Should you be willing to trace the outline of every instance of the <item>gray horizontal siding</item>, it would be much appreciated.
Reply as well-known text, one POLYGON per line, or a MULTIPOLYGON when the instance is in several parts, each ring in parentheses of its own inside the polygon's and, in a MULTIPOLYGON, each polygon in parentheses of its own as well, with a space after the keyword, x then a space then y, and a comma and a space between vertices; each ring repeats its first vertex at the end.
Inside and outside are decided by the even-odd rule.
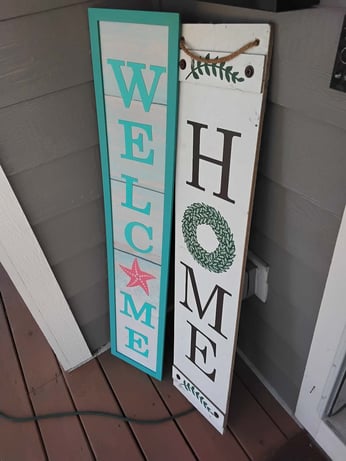
POLYGON ((20 16, 24 16, 35 13, 42 12, 48 10, 71 5, 83 2, 79 0, 18 0, 13 1, 2 1, 0 12, 0 20, 8 19, 13 18, 20 16))
POLYGON ((326 275, 330 262, 340 223, 340 219, 334 215, 320 208, 300 195, 285 188, 260 175, 257 182, 254 207, 253 222, 253 227, 272 240, 280 247, 298 259, 313 270, 326 275))
POLYGON ((34 232, 43 248, 50 264, 54 265, 95 246, 103 242, 105 238, 104 220, 103 203, 103 199, 97 199, 93 201, 43 222, 33 227, 34 232))
POLYGON ((74 296, 68 299, 69 304, 74 313, 77 322, 84 325, 96 320, 101 316, 103 316, 109 313, 108 306, 108 296, 107 279, 103 279, 74 296))
POLYGON ((93 89, 92 82, 64 90, 5 108, 0 111, 0 148, 1 162, 7 175, 11 175, 40 165, 73 152, 80 151, 96 145, 98 140, 93 89))
MULTIPOLYGON (((322 273, 316 271, 309 265, 305 264, 296 256, 289 253, 281 247, 277 245, 274 241, 253 229, 251 236, 251 250, 256 254, 260 255, 271 267, 269 279, 270 290, 281 296, 284 303, 293 306, 295 312, 291 314, 297 317, 297 310, 300 310, 302 316, 310 318, 313 324, 317 315, 321 299, 323 293, 327 270, 322 273)), ((285 329, 285 324, 281 324, 278 328, 285 329)), ((309 337, 305 340, 309 344, 309 337)))
POLYGON ((0 107, 6 106, 30 99, 55 91, 92 80, 90 56, 87 51, 89 47, 89 41, 87 17, 87 8, 84 4, 66 8, 62 8, 49 11, 42 14, 35 14, 18 18, 2 23, 0 29, 0 42, 3 48, 2 54, 3 58, 1 82, 0 107))
POLYGON ((298 112, 273 104, 268 104, 264 124, 264 129, 259 167, 260 173, 284 187, 302 196, 319 207, 341 218, 346 200, 346 131, 324 122, 307 117, 298 112))
POLYGON ((41 164, 37 168, 31 169, 10 177, 10 182, 17 196, 23 197, 21 204, 24 207, 32 225, 35 225, 67 211, 72 210, 86 203, 102 196, 102 187, 99 160, 99 154, 98 145, 85 150, 72 153, 48 163, 41 164), (76 179, 76 174, 82 169, 83 174, 76 179))
POLYGON ((109 344, 109 312, 99 317, 91 322, 87 324, 83 325, 83 333, 89 346, 91 350, 96 352, 102 347, 109 344))
POLYGON ((81 252, 59 262, 51 268, 63 287, 65 297, 70 298, 86 290, 91 286, 103 280, 107 277, 106 257, 106 251, 105 242, 102 242, 90 248, 82 250, 81 252))
POLYGON ((296 355, 290 344, 284 341, 277 329, 272 327, 262 320, 258 313, 262 306, 254 300, 248 300, 243 304, 239 326, 239 346, 246 356, 251 361, 289 407, 294 409, 299 391, 301 379, 305 366, 300 357, 296 355))
MULTIPOLYGON (((96 1, 80 2, 69 7, 52 9, 39 14, 33 14, 29 16, 23 16, 2 22, 0 29, 0 39, 2 54, 0 83, 2 90, 0 94, 0 108, 66 88, 84 83, 92 80, 92 68, 91 64, 87 13, 88 7, 99 7, 106 4, 108 8, 113 6, 120 8, 132 8, 140 2, 132 1, 96 1)), ((9 0, 4 3, 9 4, 9 0)), ((16 5, 16 0, 12 1, 16 5)))

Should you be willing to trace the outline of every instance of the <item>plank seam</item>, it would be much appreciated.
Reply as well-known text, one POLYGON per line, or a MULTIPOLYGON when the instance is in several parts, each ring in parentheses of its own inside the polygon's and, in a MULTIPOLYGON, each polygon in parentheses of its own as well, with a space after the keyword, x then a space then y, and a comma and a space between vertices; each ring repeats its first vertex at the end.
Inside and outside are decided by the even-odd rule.
MULTIPOLYGON (((97 461, 96 454, 94 451, 93 446, 90 440, 84 424, 83 420, 80 415, 77 415, 78 420, 79 418, 80 425, 88 445, 90 452, 90 454, 92 454, 94 461, 97 461)), ((67 391, 69 395, 73 406, 76 412, 77 411, 78 413, 78 410, 74 397, 67 380, 66 381, 65 375, 62 371, 60 364, 58 362, 58 366, 60 370, 60 375, 61 375, 66 387, 67 391)))
POLYGON ((285 184, 285 181, 279 182, 271 177, 265 173, 263 169, 259 166, 258 172, 258 176, 259 176, 264 180, 274 184, 279 187, 292 193, 298 196, 310 204, 322 210, 327 213, 331 214, 333 216, 338 219, 342 219, 342 213, 338 214, 335 212, 321 205, 318 200, 316 200, 312 197, 303 192, 299 192, 296 188, 291 187, 287 184, 285 184))
MULTIPOLYGON (((37 169, 41 167, 42 166, 47 166, 54 163, 59 163, 61 159, 62 160, 66 159, 69 156, 77 155, 82 153, 90 149, 95 148, 95 149, 99 147, 98 143, 75 150, 66 152, 64 151, 61 156, 58 156, 50 159, 46 161, 43 161, 34 165, 30 167, 25 168, 21 170, 16 170, 11 173, 6 173, 7 178, 13 178, 22 174, 24 174, 37 169)), ((1 107, 0 110, 1 112, 1 107)))
MULTIPOLYGON (((123 416, 127 416, 121 403, 112 387, 111 383, 105 370, 101 362, 100 361, 99 357, 94 357, 97 362, 102 372, 110 390, 110 391, 114 397, 114 398, 118 405, 123 416)), ((144 459, 146 459, 146 457, 144 451, 141 446, 140 442, 136 435, 134 430, 133 430, 132 426, 133 425, 128 422, 126 422, 137 446, 139 451, 144 459)))
POLYGON ((4 22, 32 16, 37 15, 48 13, 52 11, 61 10, 67 8, 71 8, 85 4, 90 3, 96 3, 89 0, 84 0, 68 5, 63 5, 59 7, 55 7, 42 10, 40 10, 25 14, 21 14, 16 16, 11 16, 1 19, 0 18, 0 23, 4 22))
POLYGON ((266 414, 282 434, 286 440, 290 440, 286 435, 279 425, 273 418, 266 408, 258 399, 255 394, 253 394, 251 390, 247 385, 246 383, 236 371, 235 370, 235 374, 239 380, 247 390, 255 401, 256 401, 261 408, 266 414))
POLYGON ((0 106, 0 111, 4 109, 6 109, 22 104, 28 103, 32 101, 56 94, 73 88, 77 88, 84 85, 86 86, 89 85, 91 86, 93 84, 93 80, 88 79, 86 81, 75 84, 71 86, 64 87, 57 90, 49 91, 49 92, 19 101, 12 104, 8 104, 3 106, 0 106))
MULTIPOLYGON (((197 461, 198 459, 197 455, 195 452, 188 439, 185 435, 178 420, 177 421, 174 417, 172 420, 174 423, 177 429, 181 435, 183 439, 188 446, 192 454, 195 458, 197 461)), ((162 395, 153 378, 149 376, 148 376, 160 399, 170 415, 173 417, 174 413, 171 411, 169 406, 166 402, 162 395)))
POLYGON ((251 453, 246 449, 246 445, 242 443, 241 439, 233 432, 229 423, 227 423, 227 428, 230 432, 238 444, 250 461, 256 461, 251 455, 251 453))
MULTIPOLYGON (((6 303, 0 288, 0 302, 2 303, 3 307, 4 314, 14 350, 17 360, 22 378, 24 387, 27 393, 29 406, 30 406, 32 415, 36 415, 35 409, 32 402, 30 393, 25 376, 25 375, 17 348, 10 322, 8 317, 6 303)), ((35 425, 37 429, 38 433, 39 439, 41 443, 45 458, 48 460, 48 455, 44 441, 38 421, 35 421, 35 425)), ((3 268, 1 270, 5 271, 3 268)))

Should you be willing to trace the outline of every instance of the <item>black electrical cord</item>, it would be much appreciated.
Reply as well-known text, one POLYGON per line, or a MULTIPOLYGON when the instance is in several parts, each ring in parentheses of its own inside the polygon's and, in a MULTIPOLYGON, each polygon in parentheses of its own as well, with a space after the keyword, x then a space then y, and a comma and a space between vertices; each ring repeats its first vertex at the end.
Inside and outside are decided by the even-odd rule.
POLYGON ((24 417, 19 417, 4 413, 5 412, 0 411, 0 418, 16 423, 23 423, 43 420, 54 419, 76 416, 97 416, 116 419, 125 422, 146 425, 150 425, 159 424, 178 419, 193 412, 195 409, 192 407, 182 412, 161 418, 153 419, 143 419, 132 417, 128 417, 123 415, 110 412, 92 410, 50 413, 24 417))

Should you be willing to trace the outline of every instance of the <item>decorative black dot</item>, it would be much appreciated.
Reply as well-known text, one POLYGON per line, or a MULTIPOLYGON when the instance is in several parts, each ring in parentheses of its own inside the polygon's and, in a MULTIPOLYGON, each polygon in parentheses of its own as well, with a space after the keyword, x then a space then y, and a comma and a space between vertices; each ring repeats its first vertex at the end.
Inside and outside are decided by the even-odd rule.
POLYGON ((176 374, 176 377, 179 381, 181 378, 179 374, 176 374))
POLYGON ((184 70, 186 67, 186 61, 183 59, 182 58, 179 62, 179 65, 180 69, 184 70))
POLYGON ((216 412, 214 412, 214 414, 215 418, 219 418, 219 414, 216 412))
POLYGON ((249 65, 245 68, 245 75, 247 78, 251 78, 254 74, 254 70, 253 66, 249 65))

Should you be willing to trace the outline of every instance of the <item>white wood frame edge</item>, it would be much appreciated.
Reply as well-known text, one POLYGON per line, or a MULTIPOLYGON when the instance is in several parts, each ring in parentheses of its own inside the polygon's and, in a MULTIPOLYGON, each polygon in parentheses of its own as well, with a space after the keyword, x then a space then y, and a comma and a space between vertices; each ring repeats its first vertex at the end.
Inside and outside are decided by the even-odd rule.
POLYGON ((296 417, 318 443, 334 461, 344 461, 346 457, 346 447, 328 426, 322 418, 337 375, 340 369, 346 348, 345 336, 346 328, 346 312, 343 294, 346 282, 346 208, 345 208, 333 255, 311 346, 302 383, 295 413, 296 417))
POLYGON ((0 167, 0 261, 39 326, 64 369, 69 371, 93 357, 57 281, 39 244, 13 191, 1 166, 0 167))

